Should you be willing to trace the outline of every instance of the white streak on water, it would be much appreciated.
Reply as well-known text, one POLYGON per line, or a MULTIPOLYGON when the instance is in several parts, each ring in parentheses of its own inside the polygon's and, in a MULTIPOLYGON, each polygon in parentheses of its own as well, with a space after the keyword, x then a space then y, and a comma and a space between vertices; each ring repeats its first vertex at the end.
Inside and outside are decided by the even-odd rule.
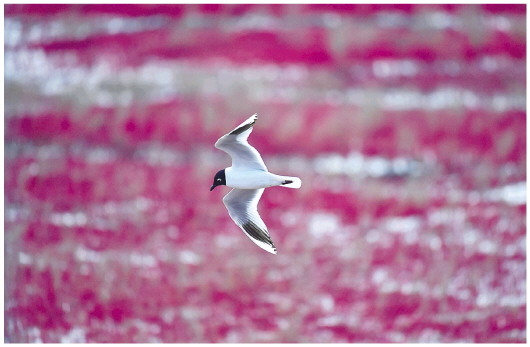
POLYGON ((61 15, 63 16, 55 16, 54 19, 44 19, 34 18, 30 21, 16 18, 5 18, 4 24, 5 36, 5 43, 6 47, 13 47, 44 42, 71 40, 82 40, 97 35, 112 35, 122 33, 132 33, 158 29, 169 23, 168 19, 161 16, 145 16, 133 18, 115 17, 105 15, 77 17, 61 15))
POLYGON ((101 262, 103 258, 103 255, 99 252, 93 251, 88 249, 81 246, 76 248, 75 253, 75 258, 80 261, 83 262, 92 262, 94 263, 101 262))
POLYGON ((333 297, 330 295, 325 295, 320 298, 320 302, 322 309, 326 312, 330 312, 334 310, 335 304, 333 297))
POLYGON ((379 60, 375 60, 373 63, 373 72, 376 77, 381 78, 391 78, 400 77, 404 76, 409 77, 415 76, 419 71, 419 67, 417 63, 411 60, 405 59, 406 60, 394 59, 383 59, 379 60))
POLYGON ((504 202, 511 205, 521 205, 526 204, 527 199, 526 194, 526 182, 520 182, 512 184, 506 185, 502 187, 492 189, 485 192, 484 196, 487 200, 504 202))
POLYGON ((131 253, 129 257, 131 264, 135 266, 142 267, 154 267, 157 263, 157 261, 155 257, 151 255, 147 254, 131 253))
MULTIPOLYGON (((311 74, 305 66, 292 64, 280 67, 268 65, 248 67, 228 67, 224 68, 207 66, 197 67, 181 61, 149 61, 138 67, 127 67, 117 70, 108 61, 100 60, 90 67, 66 65, 54 55, 47 55, 39 49, 21 49, 5 51, 5 83, 7 95, 14 95, 18 89, 32 92, 24 97, 37 101, 22 103, 14 97, 6 98, 6 115, 27 111, 39 105, 37 96, 59 98, 81 107, 100 106, 112 107, 127 106, 134 102, 159 102, 180 94, 216 95, 225 96, 243 93, 249 101, 264 102, 273 99, 288 102, 305 102, 309 101, 341 106, 371 107, 375 102, 385 111, 435 110, 464 108, 468 109, 485 108, 500 112, 526 109, 526 97, 523 86, 515 87, 512 91, 498 93, 492 96, 479 91, 448 83, 437 87, 431 91, 421 90, 409 87, 368 89, 344 86, 336 77, 333 70, 318 68, 311 74), (326 83, 327 88, 321 88, 322 80, 326 83), (183 82, 182 81, 202 81, 206 83, 183 82)), ((370 70, 378 78, 383 79, 431 74, 435 72, 455 76, 465 73, 470 68, 458 61, 437 61, 437 69, 427 68, 421 63, 410 59, 392 60, 384 59, 373 61, 372 66, 359 68, 370 70)), ((524 69, 520 62, 500 57, 487 57, 475 64, 476 73, 496 74, 500 71, 508 75, 524 69)))
POLYGON ((87 217, 86 213, 82 212, 74 212, 76 213, 68 212, 63 213, 53 213, 51 216, 51 222, 56 225, 61 226, 71 227, 78 226, 82 226, 87 224, 87 217))
POLYGON ((18 254, 19 262, 20 264, 25 265, 29 265, 33 263, 33 258, 31 255, 21 252, 18 254))
POLYGON ((418 235, 421 223, 421 219, 418 217, 392 217, 387 220, 385 224, 385 229, 393 233, 404 234, 404 241, 409 244, 413 244, 417 242, 420 236, 418 235))
POLYGON ((333 233, 339 230, 340 224, 339 218, 334 214, 323 212, 312 214, 309 220, 309 231, 315 238, 324 237, 328 234, 333 233))
POLYGON ((84 329, 76 327, 71 330, 65 335, 61 337, 61 343, 86 343, 86 334, 84 330, 84 329))
POLYGON ((41 336, 41 331, 39 328, 35 327, 31 327, 27 332, 30 344, 31 343, 43 343, 41 336))
POLYGON ((353 152, 346 156, 334 153, 317 156, 313 161, 313 169, 318 173, 326 175, 333 175, 364 176, 378 177, 393 176, 420 176, 426 169, 426 165, 420 162, 406 158, 400 157, 392 159, 388 159, 380 156, 364 156, 357 152, 353 152))
POLYGON ((179 253, 179 260, 183 263, 185 264, 196 265, 202 262, 201 256, 194 252, 189 250, 185 250, 179 253))
POLYGON ((390 231, 396 233, 404 233, 416 231, 419 227, 421 222, 420 218, 416 217, 392 217, 387 220, 385 224, 386 228, 390 231))

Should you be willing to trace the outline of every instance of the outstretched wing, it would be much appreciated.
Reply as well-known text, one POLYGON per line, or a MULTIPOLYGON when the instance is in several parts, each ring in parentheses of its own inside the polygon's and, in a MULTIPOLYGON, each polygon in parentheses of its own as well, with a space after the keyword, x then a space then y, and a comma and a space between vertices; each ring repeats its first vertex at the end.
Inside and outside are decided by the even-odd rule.
POLYGON ((233 189, 222 199, 228 211, 230 216, 234 221, 254 243, 263 249, 276 255, 277 251, 273 243, 268 232, 265 224, 260 217, 257 208, 259 200, 264 190, 263 188, 259 189, 233 189))
POLYGON ((264 170, 268 171, 258 151, 249 144, 247 140, 257 119, 257 114, 254 114, 229 133, 223 136, 215 143, 215 147, 224 151, 232 157, 232 167, 236 168, 264 170))

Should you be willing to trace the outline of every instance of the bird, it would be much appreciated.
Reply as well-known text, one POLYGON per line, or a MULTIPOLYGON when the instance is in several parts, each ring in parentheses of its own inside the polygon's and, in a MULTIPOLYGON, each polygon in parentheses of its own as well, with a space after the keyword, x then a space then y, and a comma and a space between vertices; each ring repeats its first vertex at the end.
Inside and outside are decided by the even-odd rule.
POLYGON ((248 143, 248 138, 258 118, 258 114, 253 114, 233 130, 218 139, 215 143, 215 147, 229 154, 232 160, 232 166, 218 171, 215 175, 210 191, 213 191, 215 187, 224 185, 233 189, 223 197, 223 202, 228 211, 229 216, 254 243, 266 251, 277 255, 277 250, 272 240, 265 224, 258 213, 257 206, 265 188, 277 186, 300 189, 302 181, 299 177, 294 177, 278 175, 269 172, 259 152, 248 143))

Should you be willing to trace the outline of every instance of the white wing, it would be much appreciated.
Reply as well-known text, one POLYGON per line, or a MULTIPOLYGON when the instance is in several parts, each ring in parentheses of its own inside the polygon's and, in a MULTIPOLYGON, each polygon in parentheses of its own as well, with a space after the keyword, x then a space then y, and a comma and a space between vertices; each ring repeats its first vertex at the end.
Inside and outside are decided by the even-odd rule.
POLYGON ((237 168, 244 168, 262 170, 268 171, 258 151, 249 144, 247 140, 257 119, 257 114, 254 114, 229 133, 223 136, 215 143, 215 147, 224 151, 232 157, 232 167, 237 168))
POLYGON ((233 189, 222 199, 228 211, 230 216, 234 221, 245 233, 253 242, 263 249, 276 255, 277 251, 273 243, 268 232, 265 224, 260 217, 257 210, 257 206, 264 189, 233 189))

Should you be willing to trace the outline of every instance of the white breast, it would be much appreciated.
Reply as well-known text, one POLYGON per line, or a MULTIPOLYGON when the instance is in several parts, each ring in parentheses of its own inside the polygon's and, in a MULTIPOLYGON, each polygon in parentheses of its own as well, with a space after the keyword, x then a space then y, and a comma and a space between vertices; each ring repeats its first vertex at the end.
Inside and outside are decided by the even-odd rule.
POLYGON ((228 187, 242 189, 252 189, 265 188, 281 184, 282 181, 280 177, 269 172, 260 170, 244 170, 234 169, 231 167, 225 169, 226 184, 228 187))

